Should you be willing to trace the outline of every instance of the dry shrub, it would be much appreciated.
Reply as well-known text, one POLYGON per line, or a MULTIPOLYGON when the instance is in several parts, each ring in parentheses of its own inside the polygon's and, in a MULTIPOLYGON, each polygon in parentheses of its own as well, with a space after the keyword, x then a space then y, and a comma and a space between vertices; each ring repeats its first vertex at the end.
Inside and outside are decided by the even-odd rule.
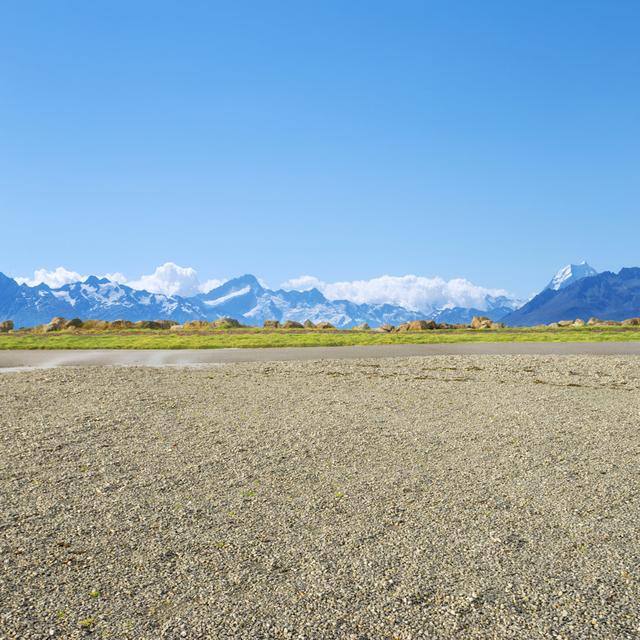
POLYGON ((242 326, 236 319, 228 317, 224 317, 216 320, 211 323, 211 327, 215 329, 219 329, 238 328, 242 326))
POLYGON ((206 321, 200 320, 195 320, 184 323, 182 326, 184 330, 194 330, 196 331, 207 330, 210 328, 210 324, 206 321))
POLYGON ((171 320, 158 320, 157 323, 159 325, 158 328, 163 330, 167 330, 171 329, 171 327, 177 324, 175 321, 171 320))
POLYGON ((134 327, 138 329, 158 329, 162 328, 160 322, 151 320, 142 320, 134 323, 134 327))
POLYGON ((83 324, 83 329, 91 331, 102 331, 109 330, 110 326, 109 322, 102 320, 86 320, 83 324))
POLYGON ((132 321, 126 320, 116 320, 109 323, 109 327, 116 330, 123 329, 129 329, 133 328, 134 324, 132 321))

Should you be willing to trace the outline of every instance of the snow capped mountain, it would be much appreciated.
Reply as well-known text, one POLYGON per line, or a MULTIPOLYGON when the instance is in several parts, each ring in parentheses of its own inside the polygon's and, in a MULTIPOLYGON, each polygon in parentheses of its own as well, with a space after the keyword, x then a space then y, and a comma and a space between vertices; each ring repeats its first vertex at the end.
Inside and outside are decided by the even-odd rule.
POLYGON ((607 320, 620 320, 640 316, 640 268, 623 268, 617 274, 607 271, 580 279, 558 290, 547 288, 529 301, 524 306, 503 318, 504 322, 512 326, 529 326, 579 318, 586 320, 592 316, 607 320))
POLYGON ((12 279, 0 274, 0 317, 12 319, 17 326, 29 326, 45 323, 56 316, 111 320, 120 319, 137 320, 162 318, 175 320, 179 322, 202 317, 199 306, 185 299, 147 292, 133 289, 128 286, 91 276, 82 282, 71 283, 55 289, 43 284, 32 287, 25 284, 19 285, 12 279))
POLYGON ((357 302, 347 299, 330 299, 318 288, 272 290, 263 285, 255 276, 248 274, 229 280, 205 293, 199 293, 189 297, 150 292, 104 278, 90 276, 80 281, 53 286, 44 282, 37 284, 21 279, 22 284, 0 273, 0 319, 12 319, 16 326, 30 326, 47 323, 53 317, 113 320, 120 319, 133 320, 171 319, 181 323, 190 320, 213 320, 223 317, 232 317, 247 325, 261 325, 265 320, 328 321, 337 327, 346 328, 365 322, 374 327, 387 323, 395 325, 415 319, 434 319, 439 322, 456 323, 468 323, 474 315, 486 315, 497 320, 521 305, 520 301, 502 295, 477 297, 476 304, 468 307, 448 305, 440 307, 425 303, 419 308, 381 302, 357 302))
MULTIPOLYGON (((55 287, 42 282, 38 284, 17 281, 0 273, 0 321, 11 318, 17 327, 48 323, 55 315, 70 318, 114 320, 120 319, 133 320, 171 319, 181 323, 191 320, 212 320, 229 316, 247 325, 261 325, 265 320, 328 321, 340 328, 347 328, 365 322, 374 327, 387 323, 396 325, 415 319, 433 319, 441 323, 468 324, 474 315, 481 315, 513 325, 527 325, 594 316, 606 319, 620 319, 640 315, 640 269, 623 269, 618 275, 607 272, 599 274, 585 262, 568 265, 559 271, 543 291, 523 305, 521 301, 502 295, 488 295, 485 290, 467 306, 456 306, 451 303, 438 307, 432 304, 412 304, 410 309, 400 305, 328 298, 326 288, 288 289, 270 290, 254 276, 247 274, 230 280, 206 292, 188 297, 150 292, 94 276, 55 287)), ((348 294, 348 288, 339 291, 348 294)))
POLYGON ((484 309, 472 307, 455 307, 438 309, 428 316, 437 322, 455 324, 469 324, 474 316, 485 316, 495 321, 499 321, 506 315, 517 309, 522 305, 522 301, 504 296, 493 296, 486 295, 484 309))
POLYGON ((263 287, 253 275, 248 274, 229 281, 207 293, 198 295, 194 299, 199 301, 206 316, 211 319, 227 316, 233 317, 246 324, 261 325, 266 319, 303 321, 309 319, 314 322, 327 321, 338 327, 349 327, 364 322, 374 326, 389 322, 394 323, 402 322, 419 317, 416 313, 394 305, 357 304, 346 300, 328 300, 319 290, 314 288, 304 291, 278 289, 272 290, 263 287))
POLYGON ((0 319, 12 319, 17 326, 29 326, 46 323, 55 315, 70 318, 117 320, 171 319, 181 323, 193 319, 212 320, 223 317, 232 317, 244 324, 261 325, 266 319, 303 321, 309 319, 314 322, 327 321, 338 327, 346 328, 365 322, 372 327, 387 323, 397 324, 416 319, 433 318, 441 322, 468 323, 473 315, 488 315, 496 320, 519 304, 503 296, 497 297, 485 296, 483 308, 452 307, 410 310, 398 305, 378 303, 357 303, 344 299, 329 300, 319 289, 313 288, 302 291, 281 289, 271 290, 262 285, 255 276, 248 274, 232 279, 209 291, 189 297, 173 296, 140 290, 102 278, 91 276, 80 282, 73 282, 55 288, 43 283, 33 286, 18 283, 0 273, 0 319))
POLYGON ((577 264, 571 264, 567 265, 558 271, 546 287, 544 288, 558 291, 583 278, 595 275, 599 273, 589 265, 585 260, 577 264))

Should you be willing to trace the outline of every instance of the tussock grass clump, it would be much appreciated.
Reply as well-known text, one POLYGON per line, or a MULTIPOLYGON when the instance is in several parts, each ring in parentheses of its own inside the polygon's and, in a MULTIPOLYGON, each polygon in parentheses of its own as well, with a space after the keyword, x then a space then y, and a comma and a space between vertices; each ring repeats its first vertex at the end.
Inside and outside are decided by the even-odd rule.
POLYGON ((160 323, 156 321, 148 320, 142 320, 134 323, 134 328, 141 329, 161 329, 160 323))
POLYGON ((175 321, 171 320, 157 320, 159 321, 155 321, 158 326, 157 328, 163 330, 168 330, 173 326, 177 324, 175 321))
POLYGON ((110 329, 118 330, 123 329, 129 329, 133 328, 134 324, 132 321, 126 320, 117 320, 110 322, 110 329))
POLYGON ((83 323, 83 329, 90 331, 104 331, 109 329, 110 323, 106 321, 102 320, 88 320, 83 323))
POLYGON ((296 321, 291 320, 287 320, 280 326, 284 329, 302 329, 304 328, 303 324, 300 323, 296 321))
POLYGON ((242 326, 238 321, 232 318, 224 317, 211 322, 209 322, 202 320, 195 320, 186 322, 182 325, 177 325, 176 330, 196 331, 219 330, 241 328, 242 326))
POLYGON ((212 322, 211 327, 215 329, 224 329, 239 328, 242 326, 239 321, 229 317, 223 317, 212 322))
POLYGON ((184 323, 182 326, 181 324, 182 329, 189 331, 202 331, 206 330, 210 328, 210 324, 206 321, 200 320, 195 320, 184 323))

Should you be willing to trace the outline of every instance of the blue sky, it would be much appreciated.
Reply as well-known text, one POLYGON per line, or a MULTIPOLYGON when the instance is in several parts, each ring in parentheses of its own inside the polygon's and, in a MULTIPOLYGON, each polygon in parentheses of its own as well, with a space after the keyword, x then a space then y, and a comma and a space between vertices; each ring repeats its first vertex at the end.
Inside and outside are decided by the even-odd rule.
POLYGON ((0 271, 19 277, 62 265, 83 274, 121 272, 133 280, 168 260, 196 270, 201 280, 253 272, 273 286, 305 274, 326 281, 372 279, 383 274, 458 277, 525 296, 540 289, 559 266, 585 258, 600 270, 639 265, 640 197, 640 38, 640 3, 634 1, 486 2, 242 2, 117 2, 5 0, 0 8, 0 271))

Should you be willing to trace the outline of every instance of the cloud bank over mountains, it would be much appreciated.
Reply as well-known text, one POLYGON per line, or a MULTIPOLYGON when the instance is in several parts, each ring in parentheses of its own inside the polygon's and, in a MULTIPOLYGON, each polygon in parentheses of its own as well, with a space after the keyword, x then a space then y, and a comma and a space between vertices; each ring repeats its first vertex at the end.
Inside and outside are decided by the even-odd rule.
MULTIPOLYGON (((510 296, 504 289, 482 287, 462 278, 448 280, 438 277, 431 278, 413 275, 395 276, 385 275, 367 280, 325 282, 314 276, 305 275, 288 280, 281 285, 281 289, 304 291, 316 288, 329 300, 348 300, 358 304, 393 304, 414 311, 459 307, 471 307, 485 310, 488 297, 510 296)), ((129 279, 122 273, 107 273, 100 276, 135 289, 173 296, 177 295, 187 297, 210 291, 224 283, 225 279, 211 279, 200 281, 197 271, 191 267, 183 267, 171 262, 166 262, 155 269, 152 273, 129 279)), ((42 283, 54 288, 85 280, 88 276, 61 266, 53 270, 39 269, 34 272, 33 277, 18 277, 15 281, 32 286, 42 283)))
POLYGON ((85 280, 87 276, 84 276, 76 272, 68 270, 61 266, 51 271, 44 269, 39 269, 34 272, 33 278, 25 277, 14 277, 15 281, 19 284, 25 284, 29 286, 36 286, 43 283, 53 288, 57 288, 71 283, 85 280))
POLYGON ((438 277, 429 278, 414 275, 396 276, 385 275, 367 280, 362 280, 327 283, 313 276, 304 275, 283 283, 282 288, 286 290, 307 290, 317 287, 329 300, 345 299, 358 303, 378 304, 387 303, 397 305, 413 311, 422 311, 437 308, 470 307, 481 309, 486 309, 486 297, 510 296, 505 289, 494 289, 478 286, 465 279, 459 278, 448 280, 438 277))
MULTIPOLYGON (((129 279, 123 274, 119 272, 102 274, 99 276, 120 284, 124 284, 134 289, 141 290, 173 296, 177 295, 187 297, 201 293, 205 293, 221 285, 225 281, 218 279, 210 279, 200 283, 196 270, 190 267, 182 267, 170 261, 157 267, 153 273, 141 276, 136 279, 129 279)), ((43 283, 53 288, 58 288, 67 284, 86 280, 89 275, 83 275, 60 266, 53 270, 41 269, 36 270, 32 278, 26 277, 15 277, 16 282, 33 286, 43 283)))
POLYGON ((135 289, 148 291, 154 293, 161 293, 172 296, 177 295, 187 297, 206 292, 222 284, 224 280, 208 280, 204 283, 200 283, 196 270, 191 267, 181 267, 170 261, 156 268, 152 274, 142 276, 138 279, 124 282, 118 281, 135 289))
POLYGON ((327 321, 339 328, 349 328, 365 322, 374 328, 386 323, 397 325, 414 319, 430 319, 446 325, 468 324, 474 316, 484 315, 512 326, 525 326, 595 316, 605 319, 622 320, 640 316, 640 268, 624 268, 617 274, 607 271, 598 273, 586 263, 570 264, 558 271, 548 286, 526 303, 510 296, 505 290, 482 287, 462 278, 447 280, 437 277, 430 278, 413 275, 397 276, 386 275, 366 280, 326 282, 309 275, 292 278, 275 291, 249 273, 225 281, 213 280, 201 282, 195 269, 168 262, 133 280, 120 273, 86 276, 63 267, 36 270, 32 278, 11 278, 0 272, 0 319, 12 319, 17 326, 31 326, 47 323, 53 317, 114 320, 169 319, 180 323, 195 320, 210 321, 229 316, 251 326, 260 326, 265 320, 327 321))

